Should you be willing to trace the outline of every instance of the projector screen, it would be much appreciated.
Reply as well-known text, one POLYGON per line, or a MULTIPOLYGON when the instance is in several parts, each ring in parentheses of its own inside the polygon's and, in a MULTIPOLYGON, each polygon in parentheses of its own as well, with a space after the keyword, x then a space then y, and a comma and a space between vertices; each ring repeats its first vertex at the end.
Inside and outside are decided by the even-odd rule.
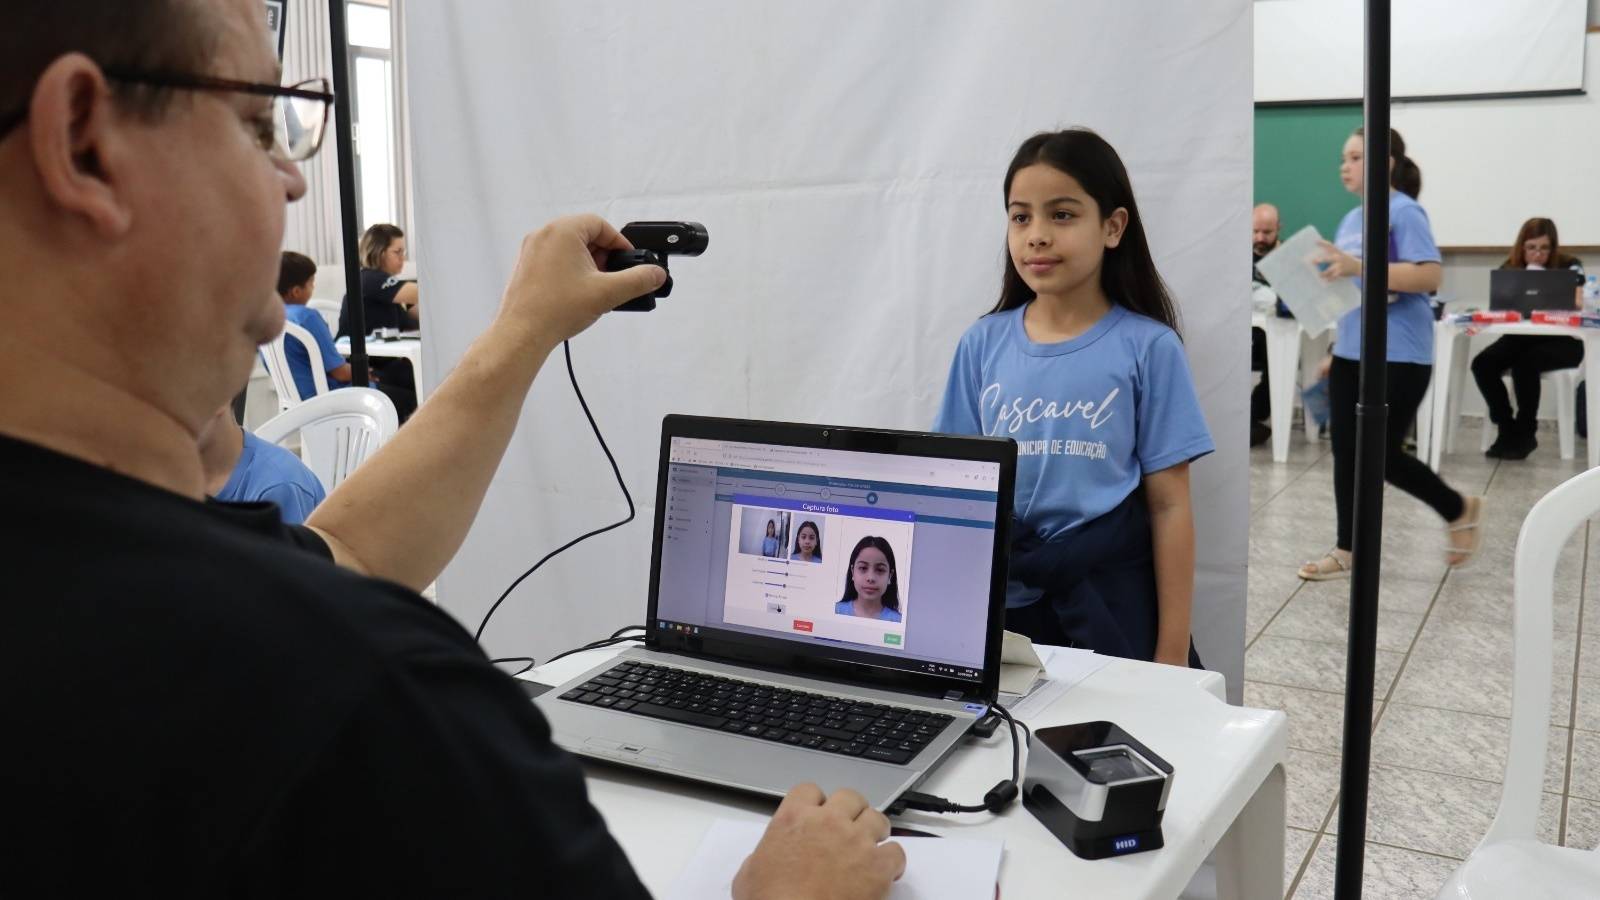
MULTIPOLYGON (((1584 40, 1587 12, 1584 0, 1393 0, 1391 93, 1396 99, 1453 98, 1500 94, 1579 92, 1583 88, 1584 40)), ((1259 0, 1254 5, 1255 102, 1264 103, 1358 100, 1363 94, 1363 5, 1361 0, 1259 0)))

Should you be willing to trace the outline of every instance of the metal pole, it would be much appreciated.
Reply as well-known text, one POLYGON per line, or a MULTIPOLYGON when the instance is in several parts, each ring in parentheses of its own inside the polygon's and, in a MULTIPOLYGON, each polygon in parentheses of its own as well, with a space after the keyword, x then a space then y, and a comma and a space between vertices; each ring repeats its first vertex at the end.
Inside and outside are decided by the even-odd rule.
POLYGON ((1386 367, 1388 295, 1390 104, 1390 0, 1366 0, 1365 58, 1362 335, 1357 415, 1352 580, 1351 589, 1338 845, 1335 868, 1334 898, 1358 900, 1361 896, 1368 803, 1375 657, 1381 561, 1385 431, 1387 426, 1386 367))
POLYGON ((328 0, 332 56, 332 78, 335 96, 335 125, 333 137, 337 153, 345 284, 345 301, 351 333, 349 361, 352 367, 352 385, 369 385, 369 362, 365 347, 366 325, 360 285, 360 263, 357 246, 358 219, 353 152, 353 128, 345 0, 328 0))

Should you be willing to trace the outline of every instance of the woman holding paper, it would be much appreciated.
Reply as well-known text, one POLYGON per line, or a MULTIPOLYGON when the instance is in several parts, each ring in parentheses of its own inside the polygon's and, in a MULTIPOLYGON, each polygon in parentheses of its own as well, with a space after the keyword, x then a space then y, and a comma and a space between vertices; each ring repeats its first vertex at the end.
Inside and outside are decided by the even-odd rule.
MULTIPOLYGON (((1438 289, 1442 280, 1441 257, 1425 211, 1410 195, 1391 189, 1389 196, 1390 233, 1384 270, 1389 290, 1387 368, 1388 429, 1385 436, 1386 480, 1429 505, 1446 521, 1446 561, 1453 568, 1467 563, 1478 549, 1483 498, 1465 496, 1450 487, 1422 462, 1403 450, 1403 439, 1426 391, 1431 376, 1434 319, 1427 294, 1438 289)), ((1341 317, 1328 373, 1337 524, 1336 546, 1320 560, 1305 563, 1299 577, 1318 581, 1346 577, 1350 572, 1356 441, 1356 414, 1361 346, 1359 307, 1341 317)), ((1358 206, 1343 218, 1334 243, 1323 242, 1324 255, 1317 261, 1325 279, 1361 278, 1364 273, 1362 208, 1358 206)), ((1364 136, 1360 128, 1345 142, 1339 174, 1343 187, 1359 197, 1364 189, 1364 136)), ((1391 172, 1398 166, 1413 168, 1399 134, 1391 131, 1391 172)))

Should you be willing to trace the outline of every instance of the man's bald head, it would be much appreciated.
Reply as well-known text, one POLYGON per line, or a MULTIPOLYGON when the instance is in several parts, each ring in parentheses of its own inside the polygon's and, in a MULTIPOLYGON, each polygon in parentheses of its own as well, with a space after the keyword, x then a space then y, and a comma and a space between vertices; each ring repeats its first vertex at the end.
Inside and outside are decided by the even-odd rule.
POLYGON ((1279 241, 1280 222, 1278 209, 1273 204, 1263 203, 1254 208, 1252 217, 1253 249, 1254 256, 1258 259, 1276 247, 1279 241))

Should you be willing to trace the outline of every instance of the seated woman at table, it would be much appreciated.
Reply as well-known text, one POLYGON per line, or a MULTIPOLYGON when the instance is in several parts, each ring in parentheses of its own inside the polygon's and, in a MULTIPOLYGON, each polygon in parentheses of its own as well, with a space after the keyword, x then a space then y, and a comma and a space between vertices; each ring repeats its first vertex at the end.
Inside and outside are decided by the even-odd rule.
MULTIPOLYGON (((359 246, 361 267, 360 276, 361 301, 365 332, 369 334, 380 328, 415 330, 420 328, 420 304, 417 283, 399 278, 408 255, 404 232, 393 224, 374 224, 362 235, 359 246)), ((415 392, 415 374, 408 359, 372 359, 371 367, 381 383, 390 384, 415 392)), ((343 298, 339 322, 339 335, 351 337, 353 327, 352 304, 348 295, 343 298)))
MULTIPOLYGON (((1583 361, 1583 343, 1577 338, 1540 335, 1506 335, 1483 350, 1471 363, 1472 374, 1487 405, 1489 418, 1498 428, 1497 438, 1485 453, 1488 457, 1511 460, 1523 460, 1537 447, 1536 432, 1542 373, 1578 367, 1583 361), (1516 402, 1515 412, 1502 378, 1510 371, 1516 402)), ((1561 251, 1556 224, 1548 218, 1530 218, 1523 224, 1502 269, 1569 269, 1582 273, 1581 261, 1561 251)), ((1581 304, 1581 288, 1575 289, 1574 306, 1581 304)))
MULTIPOLYGON (((352 377, 352 367, 339 351, 322 315, 306 305, 313 293, 317 266, 310 258, 292 251, 284 251, 281 259, 278 292, 285 305, 286 320, 306 330, 318 348, 328 387, 332 389, 348 386, 352 377)), ((285 355, 292 378, 302 399, 308 399, 317 393, 310 361, 309 349, 291 337, 285 341, 285 355)), ((406 421, 417 406, 415 391, 409 387, 383 382, 374 376, 372 386, 386 394, 394 404, 401 422, 406 421)))

